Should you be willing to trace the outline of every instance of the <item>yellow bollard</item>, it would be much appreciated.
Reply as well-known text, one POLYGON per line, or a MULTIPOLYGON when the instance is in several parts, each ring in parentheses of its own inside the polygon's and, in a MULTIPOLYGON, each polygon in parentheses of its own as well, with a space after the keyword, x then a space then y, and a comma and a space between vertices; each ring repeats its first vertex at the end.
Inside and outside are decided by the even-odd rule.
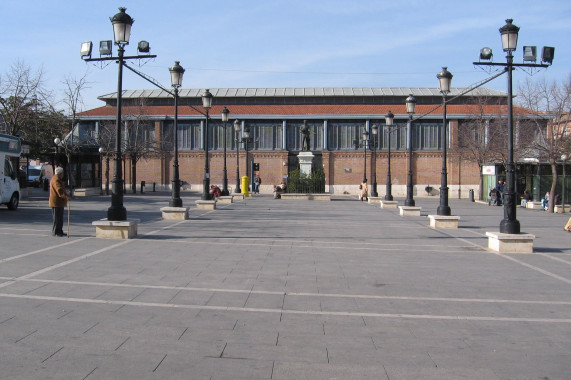
POLYGON ((241 191, 245 198, 250 196, 249 191, 249 177, 247 176, 243 176, 242 179, 241 191))

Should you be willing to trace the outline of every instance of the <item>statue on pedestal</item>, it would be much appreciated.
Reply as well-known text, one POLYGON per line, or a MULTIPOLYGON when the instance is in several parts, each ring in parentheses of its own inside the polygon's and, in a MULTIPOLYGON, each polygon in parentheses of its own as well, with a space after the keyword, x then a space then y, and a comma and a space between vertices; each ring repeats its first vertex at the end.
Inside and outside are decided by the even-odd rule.
POLYGON ((303 136, 302 139, 302 151, 310 151, 310 128, 307 124, 307 120, 304 120, 303 124, 301 127, 301 132, 303 136))

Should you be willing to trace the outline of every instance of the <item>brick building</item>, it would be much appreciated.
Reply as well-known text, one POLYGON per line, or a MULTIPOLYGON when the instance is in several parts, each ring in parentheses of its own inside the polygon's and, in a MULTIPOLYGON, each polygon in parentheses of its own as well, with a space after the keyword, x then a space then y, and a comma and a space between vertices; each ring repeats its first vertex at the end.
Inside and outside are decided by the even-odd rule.
MULTIPOLYGON (((365 174, 372 185, 371 150, 374 138, 371 132, 366 154, 361 137, 364 130, 371 131, 374 124, 379 126, 376 142, 376 177, 379 196, 384 196, 387 173, 388 144, 391 144, 392 194, 397 197, 405 195, 408 165, 407 137, 408 119, 404 100, 412 93, 417 103, 412 125, 413 145, 412 166, 415 196, 427 196, 426 186, 434 187, 432 195, 437 194, 442 166, 441 151, 442 97, 437 88, 246 88, 228 89, 209 89, 214 96, 209 115, 209 147, 211 183, 221 185, 223 176, 224 133, 226 135, 228 182, 232 191, 236 182, 236 152, 237 142, 232 123, 237 119, 242 129, 248 128, 253 141, 249 146, 250 156, 259 166, 259 174, 263 180, 261 191, 268 192, 293 170, 297 169, 297 154, 301 151, 302 137, 300 128, 305 120, 310 128, 310 149, 315 156, 313 163, 314 170, 323 169, 326 180, 326 190, 334 194, 355 193, 365 174), (393 127, 389 130, 385 125, 385 116, 389 110, 395 115, 393 127), (225 106, 230 112, 226 129, 221 121, 221 111, 225 106)), ((136 182, 155 183, 157 188, 169 188, 172 178, 172 155, 174 103, 172 96, 161 90, 124 90, 123 97, 124 141, 141 140, 153 153, 139 160, 136 165, 136 182)), ((463 156, 458 147, 458 131, 461 124, 483 115, 490 119, 505 116, 506 93, 489 89, 478 89, 462 96, 464 89, 454 88, 448 96, 447 116, 448 124, 448 183, 451 197, 468 197, 468 189, 479 190, 480 170, 477 163, 463 156)), ((178 141, 180 176, 184 189, 201 191, 204 174, 204 151, 202 136, 205 124, 201 99, 204 89, 181 89, 178 110, 178 141)), ((74 132, 77 141, 91 141, 92 150, 85 149, 83 155, 75 160, 74 175, 81 186, 97 186, 105 181, 105 157, 97 153, 104 131, 115 123, 117 93, 99 97, 106 105, 81 113, 74 132), (100 171, 100 157, 104 165, 100 171)), ((239 176, 245 175, 246 156, 243 143, 239 143, 239 176)), ((127 153, 124 176, 128 189, 133 181, 133 169, 127 153)), ((113 145, 104 150, 114 152, 113 145)))

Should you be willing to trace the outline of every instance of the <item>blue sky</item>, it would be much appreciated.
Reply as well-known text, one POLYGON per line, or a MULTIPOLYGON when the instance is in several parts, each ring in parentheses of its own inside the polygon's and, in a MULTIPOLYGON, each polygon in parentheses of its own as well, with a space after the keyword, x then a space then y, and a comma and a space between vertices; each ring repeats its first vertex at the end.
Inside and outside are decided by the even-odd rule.
MULTIPOLYGON (((381 0, 307 0, 220 1, 213 2, 188 0, 154 1, 144 0, 94 1, 29 0, 25 1, 1 0, 0 9, 3 19, 0 24, 1 42, 0 74, 5 75, 11 65, 21 61, 35 70, 43 69, 47 87, 54 91, 54 99, 62 99, 63 80, 66 75, 80 77, 87 72, 91 87, 83 93, 85 110, 103 105, 97 96, 117 91, 117 67, 114 62, 103 68, 80 61, 79 51, 82 41, 94 41, 94 56, 98 56, 98 41, 114 38, 110 19, 122 5, 135 20, 126 54, 135 55, 137 41, 148 40, 156 57, 138 69, 170 88, 169 67, 178 59, 186 70, 182 88, 255 87, 438 87, 436 75, 444 65, 454 74, 452 87, 467 87, 488 77, 487 73, 471 63, 477 61, 480 48, 488 46, 494 50, 494 62, 505 62, 498 30, 509 17, 521 28, 515 62, 521 62, 523 45, 552 46, 556 47, 553 67, 535 73, 531 79, 566 80, 571 72, 571 0, 479 0, 411 0, 404 2, 381 0)), ((123 84, 124 89, 153 89, 151 85, 126 69, 123 84)), ((506 91, 506 81, 501 77, 485 86, 506 91)), ((529 75, 519 69, 514 75, 514 83, 525 80, 529 75)))

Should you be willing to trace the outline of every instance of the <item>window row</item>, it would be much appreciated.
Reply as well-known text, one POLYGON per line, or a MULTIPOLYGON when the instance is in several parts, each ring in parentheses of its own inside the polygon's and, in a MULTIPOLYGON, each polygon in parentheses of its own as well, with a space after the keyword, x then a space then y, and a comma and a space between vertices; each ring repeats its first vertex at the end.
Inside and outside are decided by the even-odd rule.
MULTIPOLYGON (((384 125, 384 121, 358 121, 330 120, 328 121, 306 121, 310 131, 310 150, 316 151, 327 150, 333 151, 358 149, 364 146, 363 133, 366 129, 369 133, 367 147, 386 151, 390 142, 391 150, 407 150, 407 123, 397 123, 390 128, 384 125), (372 125, 379 125, 377 136, 372 133, 372 125)), ((210 120, 208 126, 208 142, 209 150, 223 150, 225 145, 228 150, 235 150, 238 143, 241 149, 245 148, 244 129, 249 130, 248 147, 252 150, 282 150, 297 151, 302 150, 303 133, 302 133, 303 121, 243 121, 239 132, 235 131, 231 123, 224 125, 219 121, 210 120)), ((152 122, 136 125, 129 123, 123 134, 126 145, 155 144, 165 150, 172 150, 174 142, 173 129, 174 121, 168 120, 162 122, 160 131, 162 138, 156 136, 155 127, 152 122)), ((412 147, 416 150, 438 150, 442 148, 441 135, 441 123, 414 122, 412 132, 412 147)), ((204 150, 202 131, 204 127, 204 121, 179 120, 177 130, 178 150, 204 150)), ((110 127, 106 124, 100 123, 98 136, 113 135, 114 126, 110 127)), ((88 122, 80 126, 86 130, 93 130, 98 127, 88 122)))

